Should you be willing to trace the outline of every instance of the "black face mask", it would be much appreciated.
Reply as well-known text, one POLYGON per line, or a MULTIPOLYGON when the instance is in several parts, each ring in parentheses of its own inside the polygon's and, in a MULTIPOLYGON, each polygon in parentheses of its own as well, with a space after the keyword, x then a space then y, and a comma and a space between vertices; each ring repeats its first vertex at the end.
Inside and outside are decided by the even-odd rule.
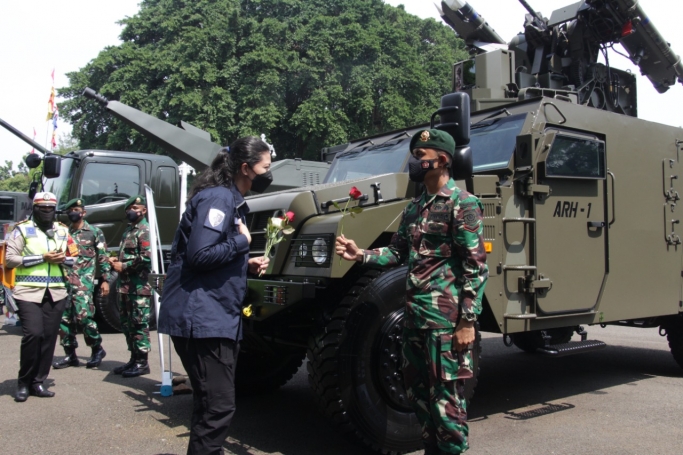
POLYGON ((36 207, 34 207, 33 214, 33 219, 35 223, 40 229, 44 231, 52 228, 55 217, 55 208, 47 212, 42 211, 36 207))
POLYGON ((136 221, 140 218, 141 215, 142 214, 133 210, 128 210, 130 211, 126 211, 126 215, 127 219, 131 222, 135 222, 136 221))
POLYGON ((252 184, 251 185, 251 191, 259 193, 263 193, 269 186, 272 182, 273 178, 271 171, 268 171, 262 174, 257 174, 254 179, 251 180, 252 184))
POLYGON ((68 212, 67 215, 70 221, 74 223, 75 223, 82 219, 83 215, 81 212, 68 212))
POLYGON ((419 183, 423 182, 428 172, 433 169, 437 169, 435 165, 440 161, 438 159, 426 160, 420 160, 411 155, 408 163, 409 169, 409 178, 413 181, 419 183))

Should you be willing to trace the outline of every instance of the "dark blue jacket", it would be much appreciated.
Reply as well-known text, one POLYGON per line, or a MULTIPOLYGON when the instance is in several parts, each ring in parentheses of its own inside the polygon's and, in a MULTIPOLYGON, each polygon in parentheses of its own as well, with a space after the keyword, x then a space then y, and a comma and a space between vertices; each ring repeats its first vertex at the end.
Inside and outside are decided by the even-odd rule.
POLYGON ((243 223, 249 210, 244 199, 237 189, 233 188, 217 187, 204 189, 192 198, 187 207, 176 232, 171 254, 171 261, 163 289, 159 313, 158 332, 174 336, 200 338, 220 337, 239 341, 242 336, 241 311, 247 284, 246 280, 249 246, 246 236, 239 234, 237 220, 241 219, 243 223))

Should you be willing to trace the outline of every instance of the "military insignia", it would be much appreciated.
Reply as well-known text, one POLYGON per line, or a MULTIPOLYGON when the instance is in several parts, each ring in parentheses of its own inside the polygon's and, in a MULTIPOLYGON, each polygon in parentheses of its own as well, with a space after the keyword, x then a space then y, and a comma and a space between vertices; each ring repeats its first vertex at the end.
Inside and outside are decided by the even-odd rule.
POLYGON ((49 201, 50 200, 50 196, 46 193, 47 194, 44 194, 43 198, 45 201, 49 201))
POLYGON ((420 141, 425 142, 429 141, 430 137, 430 135, 429 131, 426 131, 426 130, 422 132, 420 136, 420 141))
POLYGON ((139 197, 135 199, 135 203, 140 203, 141 201, 141 200, 139 197))
POLYGON ((74 257, 78 255, 78 246, 74 243, 68 245, 68 248, 70 256, 74 257))
POLYGON ((81 206, 82 205, 82 201, 80 199, 78 200, 77 200, 76 204, 77 206, 81 206))
POLYGON ((479 220, 476 213, 475 209, 468 209, 463 213, 463 218, 465 229, 472 232, 476 232, 479 226, 479 220))
POLYGON ((212 229, 216 230, 220 230, 223 222, 225 219, 225 213, 220 210, 212 207, 209 211, 204 225, 212 229))
POLYGON ((20 231, 17 229, 15 229, 13 233, 13 239, 15 239, 20 235, 20 231))

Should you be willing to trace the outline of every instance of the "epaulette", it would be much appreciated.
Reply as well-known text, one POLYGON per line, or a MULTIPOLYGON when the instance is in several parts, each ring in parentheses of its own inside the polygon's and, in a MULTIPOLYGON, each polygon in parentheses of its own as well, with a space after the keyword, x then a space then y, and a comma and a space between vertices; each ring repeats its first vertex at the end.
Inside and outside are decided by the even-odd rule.
POLYGON ((59 227, 61 227, 67 229, 68 232, 69 227, 62 223, 63 222, 55 221, 54 224, 55 224, 59 227))

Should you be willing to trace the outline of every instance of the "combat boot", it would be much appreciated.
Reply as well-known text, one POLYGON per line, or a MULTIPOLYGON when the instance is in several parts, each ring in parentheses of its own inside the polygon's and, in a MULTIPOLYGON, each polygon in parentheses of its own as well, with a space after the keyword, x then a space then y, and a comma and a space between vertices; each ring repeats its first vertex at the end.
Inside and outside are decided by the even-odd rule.
POLYGON ((64 348, 66 355, 66 357, 59 361, 53 362, 53 368, 60 369, 67 368, 72 366, 77 368, 80 364, 79 360, 76 355, 76 350, 72 347, 66 347, 64 348))
POLYGON ((92 352, 91 356, 89 360, 86 364, 86 368, 93 368, 99 366, 103 359, 106 355, 106 351, 102 348, 101 344, 97 346, 92 348, 92 352))
POLYGON ((135 359, 133 355, 131 355, 131 357, 127 363, 118 367, 115 368, 111 371, 115 374, 121 374, 125 371, 131 368, 135 363, 135 359))
POLYGON ((122 377, 129 378, 149 374, 150 370, 149 365, 147 359, 147 353, 139 354, 139 355, 132 367, 122 372, 122 377))

